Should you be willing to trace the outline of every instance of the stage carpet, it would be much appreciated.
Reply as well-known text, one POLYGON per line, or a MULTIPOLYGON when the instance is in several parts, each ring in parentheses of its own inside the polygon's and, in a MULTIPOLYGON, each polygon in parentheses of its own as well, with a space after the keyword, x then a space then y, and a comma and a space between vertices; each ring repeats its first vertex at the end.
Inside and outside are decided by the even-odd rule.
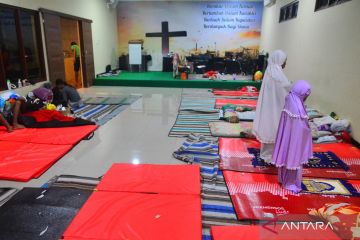
POLYGON ((142 72, 138 73, 122 72, 116 76, 108 76, 96 77, 94 85, 97 86, 131 86, 154 87, 159 87, 182 88, 213 88, 232 89, 236 89, 245 86, 254 86, 259 89, 262 83, 258 82, 245 80, 220 80, 194 79, 182 80, 178 78, 174 79, 172 76, 172 72, 142 72))

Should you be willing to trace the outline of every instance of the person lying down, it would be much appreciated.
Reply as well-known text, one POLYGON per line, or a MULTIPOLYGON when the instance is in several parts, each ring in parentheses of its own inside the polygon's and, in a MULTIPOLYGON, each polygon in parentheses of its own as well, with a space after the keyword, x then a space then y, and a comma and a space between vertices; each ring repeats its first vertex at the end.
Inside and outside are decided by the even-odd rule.
POLYGON ((11 91, 8 98, 0 97, 0 123, 5 126, 8 132, 11 132, 16 129, 21 129, 26 127, 20 123, 19 124, 18 119, 21 109, 22 106, 25 101, 26 100, 22 97, 12 92, 11 91))

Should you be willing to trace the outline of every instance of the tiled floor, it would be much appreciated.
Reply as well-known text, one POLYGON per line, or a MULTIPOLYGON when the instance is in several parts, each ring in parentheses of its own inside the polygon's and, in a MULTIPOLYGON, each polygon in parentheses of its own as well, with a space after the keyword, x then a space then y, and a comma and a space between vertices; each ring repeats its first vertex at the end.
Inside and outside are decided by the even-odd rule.
POLYGON ((170 164, 183 164, 172 157, 172 152, 178 148, 184 139, 180 138, 169 138, 168 135, 170 129, 175 122, 181 98, 182 89, 160 88, 111 87, 92 87, 87 89, 81 89, 79 93, 94 96, 102 96, 132 94, 141 95, 140 99, 118 115, 118 116, 99 128, 92 139, 88 141, 82 141, 39 178, 26 183, 7 181, 0 181, 0 187, 14 187, 19 188, 32 186, 37 188, 50 179, 55 175, 66 174, 70 174, 93 177, 98 177, 104 174, 114 162, 170 164))

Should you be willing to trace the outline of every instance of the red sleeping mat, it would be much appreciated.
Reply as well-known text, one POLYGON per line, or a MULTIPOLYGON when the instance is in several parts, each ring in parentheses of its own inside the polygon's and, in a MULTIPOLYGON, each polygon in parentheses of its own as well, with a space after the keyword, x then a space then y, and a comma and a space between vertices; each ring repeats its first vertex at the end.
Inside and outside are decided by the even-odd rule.
POLYGON ((98 126, 96 125, 88 125, 84 126, 71 127, 57 128, 27 128, 19 130, 16 130, 10 133, 7 133, 4 127, 0 127, 0 141, 24 142, 31 143, 47 144, 62 145, 75 145, 85 137, 96 130, 98 126))
POLYGON ((41 175, 58 160, 69 151, 76 144, 91 133, 95 131, 97 127, 96 125, 86 125, 88 126, 83 126, 60 128, 28 128, 15 131, 11 133, 7 133, 4 127, 0 127, 0 179, 20 181, 28 181, 33 178, 37 178, 41 175))
POLYGON ((86 239, 109 240, 123 240, 127 239, 136 240, 201 240, 202 235, 201 216, 201 199, 199 195, 182 195, 148 194, 112 192, 100 192, 93 193, 81 209, 63 235, 65 239, 86 239))
POLYGON ((134 164, 113 164, 112 166, 105 175, 97 187, 99 191, 133 192, 138 193, 153 193, 176 194, 193 194, 200 195, 200 168, 196 165, 165 165, 143 164, 136 165, 134 164))
POLYGON ((338 182, 331 182, 325 178, 318 181, 324 182, 325 187, 332 183, 331 187, 336 186, 335 190, 330 190, 325 193, 328 195, 315 194, 317 193, 309 194, 302 193, 300 194, 295 194, 283 188, 278 184, 278 180, 276 175, 262 174, 242 173, 230 171, 224 171, 224 176, 237 216, 239 220, 247 219, 260 220, 265 219, 268 215, 276 216, 278 220, 285 221, 310 221, 314 219, 309 214, 314 210, 319 209, 330 204, 338 204, 345 203, 354 206, 360 206, 360 197, 340 195, 335 194, 339 192, 345 192, 343 185, 337 186, 338 182))
POLYGON ((216 99, 215 106, 215 108, 220 108, 225 105, 228 104, 232 104, 236 105, 249 107, 252 108, 256 108, 257 100, 241 99, 216 99))
POLYGON ((314 227, 314 228, 305 226, 305 228, 300 227, 297 230, 295 227, 291 227, 282 223, 276 223, 276 226, 272 222, 267 225, 254 225, 246 226, 248 225, 236 226, 215 226, 211 227, 211 231, 213 240, 291 240, 334 240, 340 240, 340 238, 332 231, 330 227, 324 228, 322 229, 314 227))
POLYGON ((215 95, 228 96, 237 96, 242 97, 240 96, 247 97, 257 97, 259 96, 259 92, 248 92, 236 90, 213 90, 213 94, 215 95))
POLYGON ((58 145, 40 144, 16 142, 10 142, 4 141, 0 143, 0 179, 20 181, 29 181, 30 179, 39 177, 42 174, 52 165, 72 148, 72 145, 58 145))

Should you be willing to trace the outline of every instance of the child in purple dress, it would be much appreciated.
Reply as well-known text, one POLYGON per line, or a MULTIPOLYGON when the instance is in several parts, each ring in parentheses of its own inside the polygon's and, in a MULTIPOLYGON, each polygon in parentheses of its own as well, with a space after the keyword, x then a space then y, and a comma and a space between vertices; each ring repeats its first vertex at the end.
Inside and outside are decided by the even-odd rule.
POLYGON ((295 83, 290 92, 286 97, 284 108, 282 112, 278 129, 273 156, 273 162, 278 168, 278 173, 279 181, 283 187, 297 193, 301 191, 302 171, 302 165, 308 162, 308 159, 312 157, 313 153, 312 146, 312 136, 310 127, 308 122, 308 118, 304 103, 306 99, 311 93, 311 87, 308 82, 301 80, 295 83))

